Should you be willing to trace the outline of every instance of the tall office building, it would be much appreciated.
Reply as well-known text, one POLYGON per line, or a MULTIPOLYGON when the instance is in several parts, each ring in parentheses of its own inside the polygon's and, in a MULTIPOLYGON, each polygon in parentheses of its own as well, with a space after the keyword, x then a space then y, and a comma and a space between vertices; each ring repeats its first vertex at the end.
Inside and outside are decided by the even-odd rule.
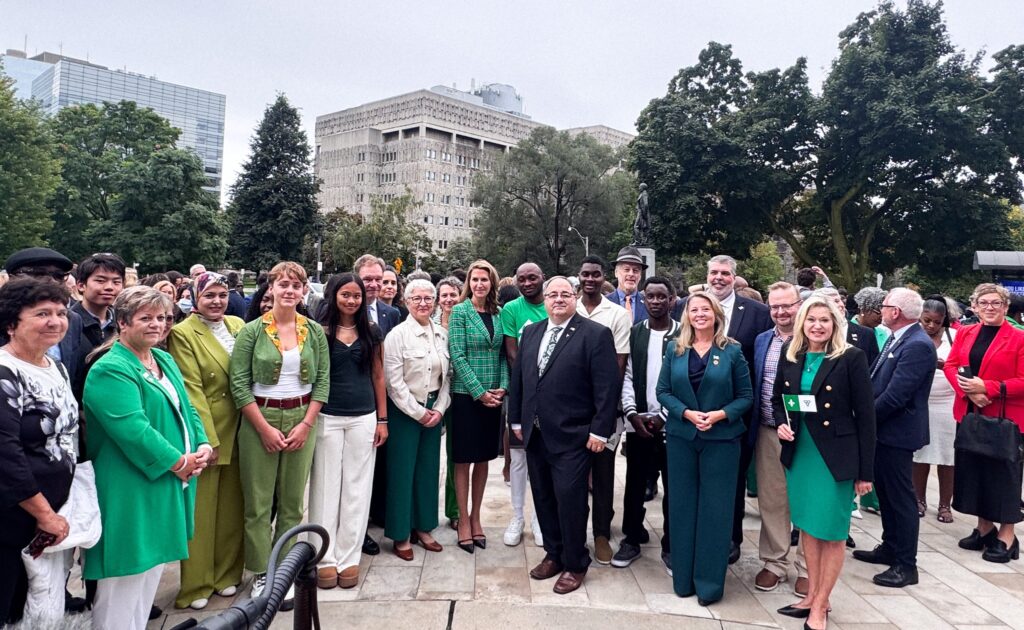
POLYGON ((17 97, 37 100, 46 114, 53 115, 64 107, 87 103, 100 104, 107 102, 134 101, 140 107, 151 108, 181 131, 177 146, 194 150, 202 160, 208 183, 206 189, 219 196, 222 178, 225 110, 225 95, 157 80, 153 77, 120 70, 113 70, 86 61, 46 52, 29 59, 20 51, 8 50, 1 59, 6 73, 15 79, 15 89, 17 97))
MULTIPOLYGON (((487 84, 467 92, 441 85, 317 117, 315 131, 315 170, 322 183, 318 201, 322 213, 339 207, 368 217, 374 195, 387 202, 409 191, 421 204, 409 219, 423 225, 434 249, 443 252, 454 240, 472 238, 477 210, 470 201, 474 176, 491 168, 496 158, 541 126, 522 112, 522 99, 511 85, 487 84)), ((586 133, 615 148, 629 142, 632 135, 603 126, 568 129, 572 133, 586 133)))

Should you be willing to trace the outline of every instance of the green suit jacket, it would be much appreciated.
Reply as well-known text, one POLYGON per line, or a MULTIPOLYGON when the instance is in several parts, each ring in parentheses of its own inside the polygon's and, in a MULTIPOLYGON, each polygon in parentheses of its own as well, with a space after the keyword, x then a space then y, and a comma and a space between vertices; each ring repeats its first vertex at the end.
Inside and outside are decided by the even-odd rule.
MULTIPOLYGON (((168 348, 183 376, 188 397, 202 422, 210 445, 218 449, 218 466, 231 464, 235 446, 235 439, 239 425, 239 414, 230 391, 229 370, 230 356, 208 327, 196 315, 192 315, 172 328, 168 341, 168 348)), ((226 316, 224 322, 229 332, 235 337, 244 325, 244 321, 238 317, 226 316)))
POLYGON ((689 379, 689 354, 694 350, 688 349, 680 355, 676 355, 676 341, 671 341, 667 347, 656 391, 659 403, 667 410, 666 431, 668 435, 693 440, 699 433, 703 440, 727 440, 737 438, 746 431, 742 416, 753 405, 753 395, 748 366, 739 344, 731 342, 723 349, 712 346, 706 370, 697 392, 694 391, 689 379), (683 418, 683 413, 689 409, 708 412, 722 409, 726 414, 728 419, 715 423, 708 431, 699 432, 694 424, 683 418))
POLYGON ((489 389, 508 389, 509 375, 506 362, 503 357, 504 337, 501 326, 500 311, 492 317, 493 335, 489 335, 486 326, 469 299, 468 299, 453 306, 448 325, 449 350, 454 377, 450 388, 453 393, 467 394, 478 400, 489 389))
POLYGON ((95 363, 87 375, 84 391, 84 405, 89 429, 87 443, 89 457, 94 465, 103 532, 98 544, 85 551, 84 578, 99 579, 137 574, 164 563, 176 561, 188 557, 187 544, 194 531, 195 478, 185 485, 170 470, 186 451, 185 435, 192 453, 207 440, 202 423, 189 402, 182 376, 171 355, 153 348, 152 354, 177 394, 180 403, 175 406, 170 395, 146 369, 135 355, 120 343, 115 343, 109 352, 95 363))

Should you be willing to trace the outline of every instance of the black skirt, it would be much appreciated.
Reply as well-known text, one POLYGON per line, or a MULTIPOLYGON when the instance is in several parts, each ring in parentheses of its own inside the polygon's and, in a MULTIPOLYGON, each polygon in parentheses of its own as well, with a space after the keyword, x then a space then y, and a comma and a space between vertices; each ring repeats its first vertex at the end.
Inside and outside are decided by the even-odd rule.
POLYGON ((954 488, 952 506, 956 511, 1001 524, 1014 524, 1022 521, 1021 500, 1022 474, 1024 474, 1024 462, 1014 463, 998 460, 956 449, 954 453, 954 488))
POLYGON ((501 447, 500 429, 501 419, 501 407, 489 408, 465 394, 453 393, 451 408, 452 460, 458 464, 483 462, 495 459, 499 454, 501 447))

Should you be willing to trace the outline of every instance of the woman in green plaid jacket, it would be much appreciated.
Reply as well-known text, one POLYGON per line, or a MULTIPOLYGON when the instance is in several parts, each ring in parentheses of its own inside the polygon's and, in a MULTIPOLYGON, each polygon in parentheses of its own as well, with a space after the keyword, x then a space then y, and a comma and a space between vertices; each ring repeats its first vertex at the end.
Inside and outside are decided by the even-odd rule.
POLYGON ((487 548, 480 519, 480 510, 488 473, 488 462, 498 456, 501 445, 500 436, 501 407, 508 385, 508 370, 503 354, 503 335, 500 325, 497 292, 498 277, 495 268, 488 261, 478 260, 469 267, 460 303, 453 307, 449 321, 449 348, 454 375, 452 382, 452 458, 455 464, 456 496, 461 516, 458 527, 459 547, 472 554, 474 547, 487 548), (472 510, 469 505, 470 484, 472 487, 472 510))

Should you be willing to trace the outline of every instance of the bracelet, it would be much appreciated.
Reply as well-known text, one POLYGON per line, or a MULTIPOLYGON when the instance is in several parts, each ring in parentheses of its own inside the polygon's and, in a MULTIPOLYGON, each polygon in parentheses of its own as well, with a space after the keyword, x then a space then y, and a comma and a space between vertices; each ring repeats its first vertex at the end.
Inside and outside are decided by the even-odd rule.
POLYGON ((377 424, 386 424, 388 423, 388 419, 385 415, 385 417, 379 417, 377 420, 377 424))
POLYGON ((188 459, 186 455, 182 455, 182 463, 178 468, 172 469, 172 473, 178 473, 184 471, 188 464, 188 459))

